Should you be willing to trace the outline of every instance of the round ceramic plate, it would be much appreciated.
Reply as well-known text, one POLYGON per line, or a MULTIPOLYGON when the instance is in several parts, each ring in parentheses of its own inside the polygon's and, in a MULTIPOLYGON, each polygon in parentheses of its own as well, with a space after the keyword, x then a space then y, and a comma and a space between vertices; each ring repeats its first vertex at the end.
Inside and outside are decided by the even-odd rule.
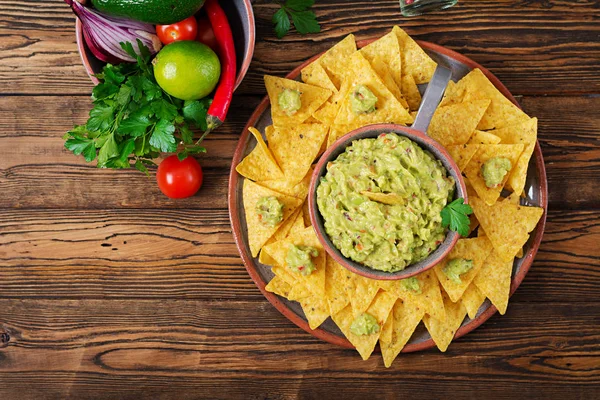
MULTIPOLYGON (((330 343, 349 348, 353 347, 329 317, 316 331, 310 329, 299 303, 289 301, 265 290, 265 286, 273 277, 270 267, 259 263, 257 259, 252 257, 249 249, 245 216, 242 198, 242 187, 244 178, 235 171, 235 167, 254 147, 256 142, 249 133, 247 128, 253 126, 262 132, 271 122, 269 99, 265 97, 251 116, 241 136, 233 158, 230 175, 228 200, 230 217, 234 236, 239 252, 249 274, 257 286, 272 305, 296 325, 315 336, 330 343)), ((524 205, 544 207, 544 214, 524 248, 524 257, 514 261, 510 295, 514 293, 527 273, 539 248, 545 225, 547 206, 547 182, 542 153, 538 142, 530 162, 525 189, 525 198, 520 202, 524 205)), ((468 58, 446 48, 428 42, 418 41, 419 45, 437 62, 452 70, 452 80, 457 81, 474 68, 479 68, 506 97, 518 106, 516 100, 502 83, 486 69, 468 58)), ((482 324, 496 312, 496 308, 486 299, 474 319, 466 318, 457 332, 455 338, 459 338, 482 324)), ((436 346, 421 322, 402 352, 410 352, 426 349, 436 346)), ((301 69, 317 58, 318 54, 286 75, 290 79, 299 79, 301 69)), ((358 42, 358 48, 363 47, 375 39, 358 42)), ((424 91, 426 85, 422 85, 419 90, 424 91)))

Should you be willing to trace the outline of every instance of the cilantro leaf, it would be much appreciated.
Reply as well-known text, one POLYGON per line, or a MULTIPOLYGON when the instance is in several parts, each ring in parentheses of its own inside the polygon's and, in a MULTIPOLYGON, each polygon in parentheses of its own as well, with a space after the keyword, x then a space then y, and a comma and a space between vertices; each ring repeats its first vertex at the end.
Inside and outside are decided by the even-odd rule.
POLYGON ((193 132, 192 132, 187 124, 185 124, 179 127, 179 131, 181 138, 181 139, 184 143, 185 144, 191 144, 193 141, 193 132))
POLYGON ((287 0, 285 4, 286 7, 295 11, 303 11, 307 10, 314 5, 314 0, 287 0))
POLYGON ((177 150, 177 145, 176 140, 174 136, 175 127, 169 120, 165 119, 161 119, 156 125, 150 138, 149 143, 152 146, 164 152, 173 152, 177 150))
POLYGON ((275 24, 274 29, 277 38, 280 39, 284 37, 289 31, 291 25, 290 20, 284 7, 282 7, 274 14, 271 21, 275 24))
POLYGON ((89 112, 90 117, 86 125, 87 129, 90 131, 105 131, 110 127, 113 120, 115 108, 111 105, 98 105, 89 112))
POLYGON ((176 106, 165 99, 161 99, 152 103, 152 109, 158 119, 172 120, 178 115, 178 111, 176 106))
POLYGON ((148 176, 150 176, 150 175, 147 168, 144 164, 139 158, 135 163, 134 165, 137 170, 144 173, 148 176))
POLYGON ((130 135, 134 137, 141 136, 145 134, 147 129, 151 124, 149 117, 145 113, 141 112, 137 112, 131 114, 128 118, 123 120, 120 124, 117 130, 118 134, 123 134, 130 135))
POLYGON ((65 143, 65 148, 71 151, 76 155, 83 155, 87 163, 93 161, 96 157, 96 150, 95 143, 92 139, 88 139, 75 137, 75 138, 68 139, 65 143))
POLYGON ((107 163, 109 159, 120 156, 120 154, 118 146, 115 140, 114 133, 108 137, 108 138, 104 143, 100 149, 98 156, 98 166, 102 168, 107 167, 107 163))
POLYGON ((315 13, 311 11, 303 11, 299 12, 291 12, 292 19, 295 27, 297 31, 301 34, 316 33, 320 32, 320 26, 316 19, 315 13))
POLYGON ((473 213, 473 211, 470 205, 464 203, 464 198, 458 198, 445 206, 441 211, 442 223, 442 227, 449 227, 450 230, 458 232, 462 236, 466 237, 468 234, 470 223, 469 215, 473 213))
POLYGON ((204 131, 207 129, 206 124, 206 117, 208 109, 208 105, 200 101, 185 101, 182 111, 185 119, 186 120, 192 123, 204 131))
POLYGON ((317 21, 316 14, 310 9, 314 4, 314 0, 288 0, 283 4, 279 3, 280 9, 273 15, 272 20, 276 36, 280 39, 288 33, 291 25, 290 20, 291 15, 293 25, 294 25, 298 33, 303 34, 320 32, 320 26, 317 21))

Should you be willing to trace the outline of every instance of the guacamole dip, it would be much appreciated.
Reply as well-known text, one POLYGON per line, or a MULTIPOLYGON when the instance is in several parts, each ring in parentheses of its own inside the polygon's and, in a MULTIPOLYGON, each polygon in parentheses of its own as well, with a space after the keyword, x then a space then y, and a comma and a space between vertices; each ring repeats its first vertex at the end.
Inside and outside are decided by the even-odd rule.
POLYGON ((451 259, 443 269, 444 274, 451 280, 456 283, 461 284, 462 282, 460 275, 464 274, 473 268, 473 262, 474 261, 460 258, 455 259, 451 259))
POLYGON ((481 172, 487 187, 492 188, 502 183, 503 180, 507 173, 511 170, 512 166, 511 162, 508 158, 500 157, 496 157, 490 159, 483 164, 481 168, 481 172))
POLYGON ((350 330, 353 334, 361 336, 368 335, 379 332, 380 327, 375 317, 368 313, 364 313, 355 318, 351 325, 350 330))
POLYGON ((327 172, 317 188, 317 204, 324 221, 325 230, 335 246, 344 256, 377 270, 392 272, 402 270, 407 266, 427 257, 445 239, 445 230, 441 224, 441 211, 453 195, 455 183, 439 160, 410 140, 389 132, 376 138, 356 140, 335 160, 329 163, 327 172), (406 200, 390 204, 374 200, 372 196, 366 197, 362 192, 377 193, 392 193, 406 200))
POLYGON ((286 88, 279 94, 278 98, 278 102, 280 107, 282 111, 289 115, 295 114, 301 107, 301 95, 299 91, 291 89, 286 88))
POLYGON ((364 85, 357 85, 353 92, 350 99, 351 103, 352 110, 355 114, 370 113, 376 110, 377 97, 364 85))
POLYGON ((256 211, 259 217, 260 222, 265 225, 270 226, 274 226, 281 222, 283 218, 283 211, 284 205, 274 196, 266 196, 268 197, 263 197, 257 202, 256 207, 256 211))
POLYGON ((314 263, 311 258, 319 256, 318 250, 313 247, 307 246, 295 246, 294 244, 290 244, 286 257, 286 263, 289 269, 304 276, 310 275, 316 268, 314 263))

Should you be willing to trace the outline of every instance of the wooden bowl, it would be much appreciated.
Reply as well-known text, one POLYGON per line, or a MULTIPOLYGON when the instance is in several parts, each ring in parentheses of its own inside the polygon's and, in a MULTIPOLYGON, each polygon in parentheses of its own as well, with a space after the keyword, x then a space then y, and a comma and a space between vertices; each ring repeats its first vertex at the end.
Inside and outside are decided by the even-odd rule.
MULTIPOLYGON (((230 0, 219 2, 227 15, 231 28, 234 40, 236 50, 237 66, 237 76, 235 90, 239 86, 246 74, 252 60, 255 44, 255 23, 253 11, 250 0, 230 0)), ((98 59, 92 54, 87 45, 83 36, 82 26, 80 20, 76 18, 76 39, 78 50, 87 73, 94 84, 96 85, 100 82, 94 75, 100 73, 106 63, 98 59)))
POLYGON ((317 188, 321 179, 327 172, 327 166, 329 162, 333 161, 351 145, 353 141, 368 138, 375 138, 382 134, 391 132, 410 139, 423 149, 428 151, 439 160, 456 182, 455 198, 463 198, 466 204, 468 202, 466 189, 463 177, 458 167, 445 148, 436 141, 422 132, 401 125, 389 124, 374 124, 357 129, 338 139, 320 158, 315 167, 311 180, 308 197, 309 201, 308 205, 311 221, 317 236, 324 248, 334 260, 347 269, 359 275, 378 280, 395 280, 404 279, 421 273, 434 267, 450 252, 460 237, 457 232, 449 231, 444 241, 425 259, 409 265, 401 271, 391 272, 376 270, 345 257, 341 252, 331 241, 324 227, 324 219, 317 206, 317 188))

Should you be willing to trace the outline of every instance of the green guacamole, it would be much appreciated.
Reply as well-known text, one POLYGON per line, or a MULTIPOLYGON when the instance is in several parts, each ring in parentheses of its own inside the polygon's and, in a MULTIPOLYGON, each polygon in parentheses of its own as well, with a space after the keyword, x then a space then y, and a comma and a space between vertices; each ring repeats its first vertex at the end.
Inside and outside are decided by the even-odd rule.
POLYGON ((415 277, 412 277, 401 280, 402 285, 405 289, 413 291, 417 293, 417 294, 421 294, 421 290, 419 280, 415 277))
POLYGON ((368 313, 364 313, 355 318, 351 325, 350 330, 353 334, 361 336, 373 334, 379 332, 380 327, 375 317, 368 313))
POLYGON ((377 98, 368 88, 363 85, 357 85, 353 92, 350 99, 351 103, 352 110, 355 114, 370 113, 375 111, 376 109, 377 98))
POLYGON ((473 268, 473 261, 465 259, 458 258, 456 259, 451 259, 443 269, 444 274, 451 280, 456 283, 461 284, 462 282, 460 275, 464 274, 473 268))
POLYGON ((481 172, 484 179, 485 183, 488 188, 492 188, 502 183, 503 180, 507 173, 511 170, 512 166, 511 162, 509 159, 502 157, 496 157, 490 159, 483 164, 481 168, 481 172))
POLYGON ((282 111, 289 115, 295 114, 301 107, 301 94, 299 91, 285 88, 279 95, 278 98, 278 102, 280 107, 282 111))
POLYGON ((260 222, 265 225, 270 226, 274 226, 281 222, 283 218, 283 211, 284 205, 274 196, 269 196, 267 197, 262 197, 257 203, 256 207, 256 211, 259 217, 260 222))
POLYGON ((313 247, 307 246, 296 246, 291 243, 286 256, 286 263, 289 269, 304 276, 310 275, 316 268, 314 263, 311 258, 319 256, 318 250, 313 247))
POLYGON ((440 162, 409 139, 390 133, 381 135, 377 138, 357 140, 328 165, 328 170, 317 188, 317 204, 324 221, 325 230, 335 246, 347 257, 373 269, 392 272, 402 270, 407 266, 427 257, 445 239, 445 230, 441 224, 441 211, 453 195, 455 183, 440 162), (400 204, 385 204, 369 199, 362 192, 381 193, 393 193, 406 199, 400 204))

